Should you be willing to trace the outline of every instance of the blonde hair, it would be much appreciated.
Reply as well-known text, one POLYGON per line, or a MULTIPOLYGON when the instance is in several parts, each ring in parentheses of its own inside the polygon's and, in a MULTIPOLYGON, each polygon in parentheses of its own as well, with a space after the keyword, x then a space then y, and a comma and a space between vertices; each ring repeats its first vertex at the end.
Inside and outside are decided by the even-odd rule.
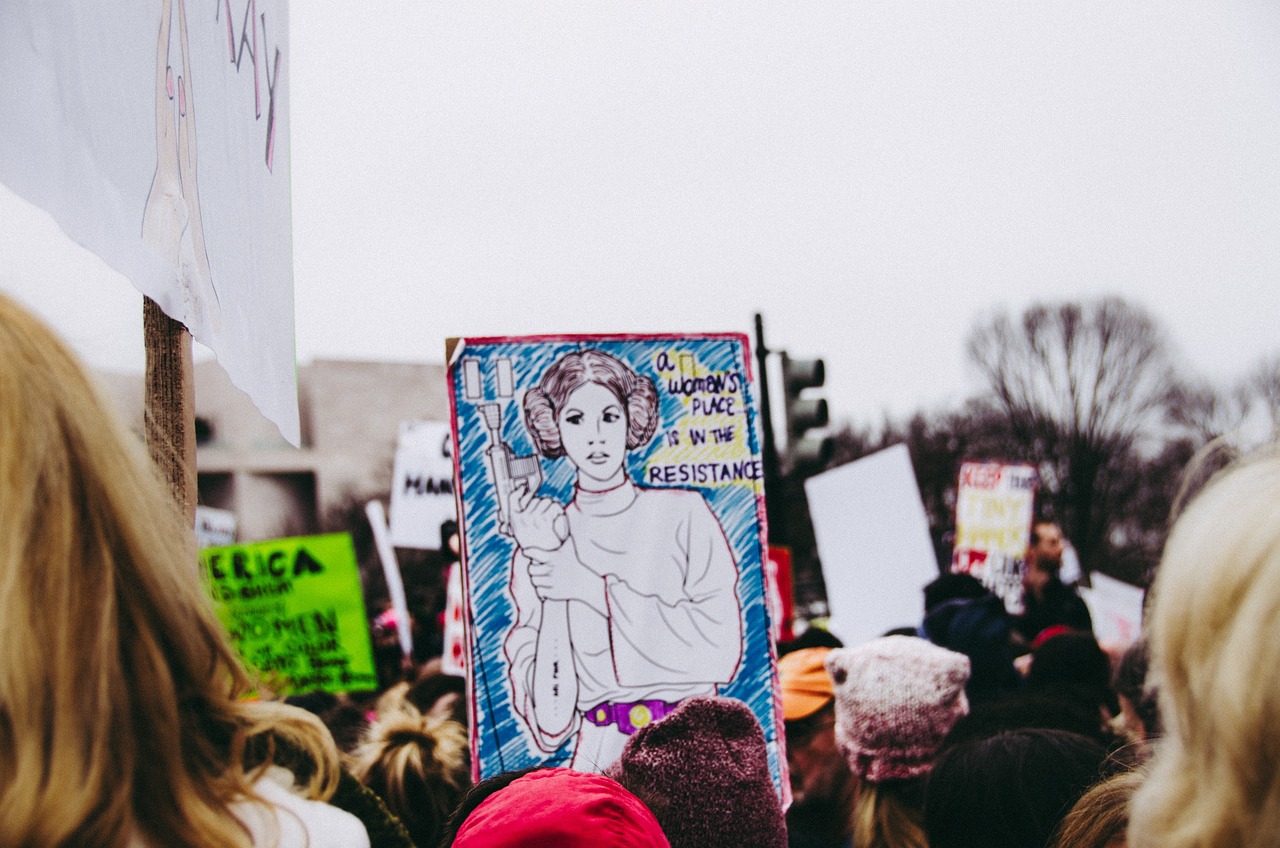
POLYGON ((1063 820, 1051 844, 1052 848, 1107 848, 1114 845, 1123 845, 1129 818, 1129 805, 1135 791, 1145 779, 1145 771, 1134 769, 1116 775, 1097 784, 1082 796, 1063 820))
POLYGON ((1231 467, 1212 478, 1173 526, 1152 592, 1153 604, 1149 617, 1153 676, 1166 737, 1157 744, 1149 777, 1135 795, 1131 813, 1130 844, 1142 846, 1276 845, 1280 831, 1280 737, 1275 730, 1280 726, 1280 452, 1274 446, 1231 467))
POLYGON ((278 742, 302 764, 309 798, 328 798, 337 786, 337 752, 319 720, 281 704, 243 702, 252 685, 204 596, 178 508, 138 441, 111 412, 72 353, 39 320, 0 294, 0 641, 6 656, 0 664, 0 844, 125 846, 136 838, 172 846, 247 846, 251 837, 228 809, 231 802, 253 797, 252 783, 271 761, 278 742))
POLYGON ((468 735, 466 729, 456 721, 435 719, 423 715, 409 703, 403 702, 370 726, 364 740, 350 756, 348 764, 352 774, 385 802, 389 810, 405 824, 415 844, 426 846, 439 844, 450 815, 460 802, 470 784, 468 735))
POLYGON ((873 783, 854 777, 859 784, 852 814, 852 844, 864 848, 928 848, 928 841, 923 826, 923 816, 920 796, 922 785, 919 780, 873 783))

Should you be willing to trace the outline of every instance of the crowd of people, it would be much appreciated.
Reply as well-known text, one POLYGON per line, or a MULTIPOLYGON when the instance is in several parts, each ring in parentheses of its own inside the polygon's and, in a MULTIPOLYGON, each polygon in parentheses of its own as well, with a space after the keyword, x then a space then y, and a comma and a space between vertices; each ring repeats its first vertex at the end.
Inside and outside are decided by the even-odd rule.
POLYGON ((1098 645, 1086 607, 1060 575, 1063 537, 1053 522, 1037 522, 1025 572, 1025 612, 1016 616, 972 576, 943 575, 924 589, 920 621, 868 642, 846 646, 816 626, 777 650, 792 803, 786 807, 771 775, 764 730, 744 703, 714 694, 687 698, 669 714, 636 730, 603 775, 546 766, 494 776, 473 785, 463 682, 430 664, 367 703, 316 695, 280 702, 253 699, 254 682, 241 664, 198 581, 184 520, 141 446, 101 399, 85 369, 44 324, 0 294, 0 642, 0 846, 264 846, 330 848, 541 846, 782 846, 1086 848, 1280 844, 1280 655, 1280 482, 1280 451, 1270 448, 1241 459, 1209 480, 1174 522, 1148 605, 1144 639, 1118 653, 1098 645))

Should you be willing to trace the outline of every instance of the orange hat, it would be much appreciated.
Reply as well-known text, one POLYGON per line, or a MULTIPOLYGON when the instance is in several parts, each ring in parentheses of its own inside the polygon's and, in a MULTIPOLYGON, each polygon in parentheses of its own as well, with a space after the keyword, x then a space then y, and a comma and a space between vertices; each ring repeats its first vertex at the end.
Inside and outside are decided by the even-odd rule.
POLYGON ((782 694, 784 719, 789 721, 809 716, 834 699, 833 683, 823 662, 832 649, 828 647, 816 647, 798 650, 785 655, 778 660, 778 670, 782 694))

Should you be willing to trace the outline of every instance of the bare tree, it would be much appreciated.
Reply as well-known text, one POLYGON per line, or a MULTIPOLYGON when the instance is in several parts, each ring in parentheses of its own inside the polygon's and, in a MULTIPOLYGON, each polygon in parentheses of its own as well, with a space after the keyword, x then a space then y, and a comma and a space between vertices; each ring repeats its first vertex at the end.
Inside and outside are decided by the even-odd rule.
POLYGON ((1249 393, 1243 386, 1234 391, 1220 391, 1206 382, 1183 382, 1171 387, 1167 400, 1166 413, 1168 422, 1186 433, 1193 442, 1202 445, 1214 439, 1237 430, 1243 425, 1253 404, 1249 393))
POLYGON ((1118 519, 1133 481, 1124 479, 1133 469, 1131 455, 1143 437, 1153 433, 1163 414, 1174 382, 1168 347, 1157 324, 1144 310, 1117 297, 1085 303, 1035 304, 1015 319, 1002 312, 976 324, 968 339, 968 354, 988 385, 994 402, 1008 418, 1012 437, 1021 446, 1021 458, 1037 463, 1042 476, 1042 500, 1066 530, 1088 568, 1107 558, 1108 533, 1118 519))
POLYGON ((1246 378, 1242 391, 1249 400, 1257 403, 1267 414, 1274 433, 1280 434, 1280 352, 1260 361, 1246 378))

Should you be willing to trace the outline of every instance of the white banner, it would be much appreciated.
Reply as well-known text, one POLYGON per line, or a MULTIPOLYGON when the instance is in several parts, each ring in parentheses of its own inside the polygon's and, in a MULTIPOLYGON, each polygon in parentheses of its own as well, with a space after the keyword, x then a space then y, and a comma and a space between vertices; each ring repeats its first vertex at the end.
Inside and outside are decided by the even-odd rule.
POLYGON ((236 544, 237 519, 234 512, 201 505, 195 507, 195 532, 198 548, 226 546, 236 544))
POLYGON ((876 637, 894 627, 919 625, 923 616, 923 587, 939 575, 927 521, 907 448, 900 444, 807 479, 805 487, 831 613, 830 630, 849 646, 876 637))
POLYGON ((1090 611, 1094 632, 1100 644, 1110 647, 1125 647, 1137 640, 1141 634, 1145 594, 1142 589, 1107 576, 1099 572, 1095 572, 1090 575, 1091 588, 1081 587, 1079 591, 1090 611))
POLYGON ((295 446, 299 441, 294 346, 289 146, 288 19, 285 0, 224 0, 196 3, 174 0, 127 3, 86 3, 73 0, 4 0, 0 14, 0 180, 20 196, 51 214, 68 236, 100 257, 213 350, 230 377, 295 446))
POLYGON ((444 422, 408 421, 401 422, 394 464, 390 508, 390 532, 393 543, 398 547, 437 550, 441 544, 441 524, 456 518, 450 425, 444 422))

